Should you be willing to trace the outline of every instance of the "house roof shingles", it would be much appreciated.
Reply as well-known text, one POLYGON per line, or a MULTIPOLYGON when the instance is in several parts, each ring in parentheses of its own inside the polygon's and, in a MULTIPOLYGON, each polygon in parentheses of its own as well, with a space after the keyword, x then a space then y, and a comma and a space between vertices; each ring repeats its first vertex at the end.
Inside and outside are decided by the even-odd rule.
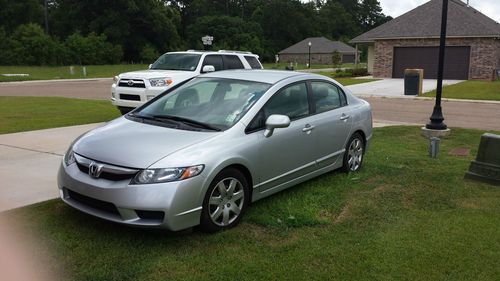
POLYGON ((343 53, 356 54, 356 49, 342 42, 338 41, 332 41, 324 37, 313 37, 311 38, 307 38, 285 49, 280 51, 279 54, 304 54, 309 52, 308 42, 311 42, 311 53, 322 53, 329 54, 337 51, 343 53))
MULTIPOLYGON (((368 43, 378 39, 415 38, 432 38, 439 37, 441 24, 442 0, 432 0, 390 21, 352 39, 349 43, 368 43)), ((448 6, 447 31, 447 37, 500 37, 500 24, 459 0, 450 0, 448 6)))

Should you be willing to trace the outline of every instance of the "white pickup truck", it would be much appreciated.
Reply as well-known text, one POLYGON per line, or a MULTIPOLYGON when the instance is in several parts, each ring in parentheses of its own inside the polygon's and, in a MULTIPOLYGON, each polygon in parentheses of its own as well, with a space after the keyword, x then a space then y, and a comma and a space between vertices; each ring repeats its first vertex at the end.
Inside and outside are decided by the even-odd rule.
POLYGON ((114 81, 111 88, 111 98, 112 104, 118 107, 122 114, 124 114, 141 105, 170 88, 176 85, 203 73, 214 71, 232 69, 263 69, 258 56, 249 52, 231 51, 222 50, 215 52, 209 52, 188 50, 184 52, 172 52, 166 53, 159 57, 154 63, 150 65, 148 70, 138 71, 123 73, 114 77, 114 81))

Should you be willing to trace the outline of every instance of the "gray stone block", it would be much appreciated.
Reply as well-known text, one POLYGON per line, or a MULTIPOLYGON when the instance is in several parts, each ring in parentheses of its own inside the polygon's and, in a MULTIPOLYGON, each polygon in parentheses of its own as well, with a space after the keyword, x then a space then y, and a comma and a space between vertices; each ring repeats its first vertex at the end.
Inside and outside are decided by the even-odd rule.
POLYGON ((468 170, 465 174, 465 178, 468 179, 476 180, 500 186, 500 135, 486 133, 481 136, 481 139, 478 152, 475 160, 471 161, 471 163, 468 170))

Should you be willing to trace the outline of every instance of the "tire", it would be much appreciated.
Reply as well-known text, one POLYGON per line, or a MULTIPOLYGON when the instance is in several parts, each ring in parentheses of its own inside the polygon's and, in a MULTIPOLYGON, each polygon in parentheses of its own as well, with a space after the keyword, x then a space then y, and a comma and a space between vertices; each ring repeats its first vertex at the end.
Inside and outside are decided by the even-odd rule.
POLYGON ((344 153, 342 170, 347 173, 360 171, 364 157, 365 145, 363 137, 358 133, 354 133, 350 138, 346 146, 346 152, 344 153))
POLYGON ((128 113, 134 109, 130 107, 118 107, 118 109, 122 115, 124 115, 128 113))
POLYGON ((204 232, 213 233, 225 229, 231 228, 237 225, 241 219, 249 203, 250 196, 248 183, 243 173, 233 168, 229 168, 222 171, 215 177, 207 191, 204 199, 199 228, 204 232))

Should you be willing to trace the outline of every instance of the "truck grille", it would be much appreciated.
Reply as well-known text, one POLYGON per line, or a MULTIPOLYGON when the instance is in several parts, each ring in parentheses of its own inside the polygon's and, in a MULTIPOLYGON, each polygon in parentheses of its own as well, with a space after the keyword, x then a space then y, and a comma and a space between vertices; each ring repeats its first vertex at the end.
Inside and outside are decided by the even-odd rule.
POLYGON ((119 82, 118 86, 123 87, 141 88, 145 88, 145 84, 143 80, 137 79, 121 79, 119 82))
POLYGON ((120 99, 125 100, 140 101, 140 96, 138 95, 124 94, 120 94, 120 99))

